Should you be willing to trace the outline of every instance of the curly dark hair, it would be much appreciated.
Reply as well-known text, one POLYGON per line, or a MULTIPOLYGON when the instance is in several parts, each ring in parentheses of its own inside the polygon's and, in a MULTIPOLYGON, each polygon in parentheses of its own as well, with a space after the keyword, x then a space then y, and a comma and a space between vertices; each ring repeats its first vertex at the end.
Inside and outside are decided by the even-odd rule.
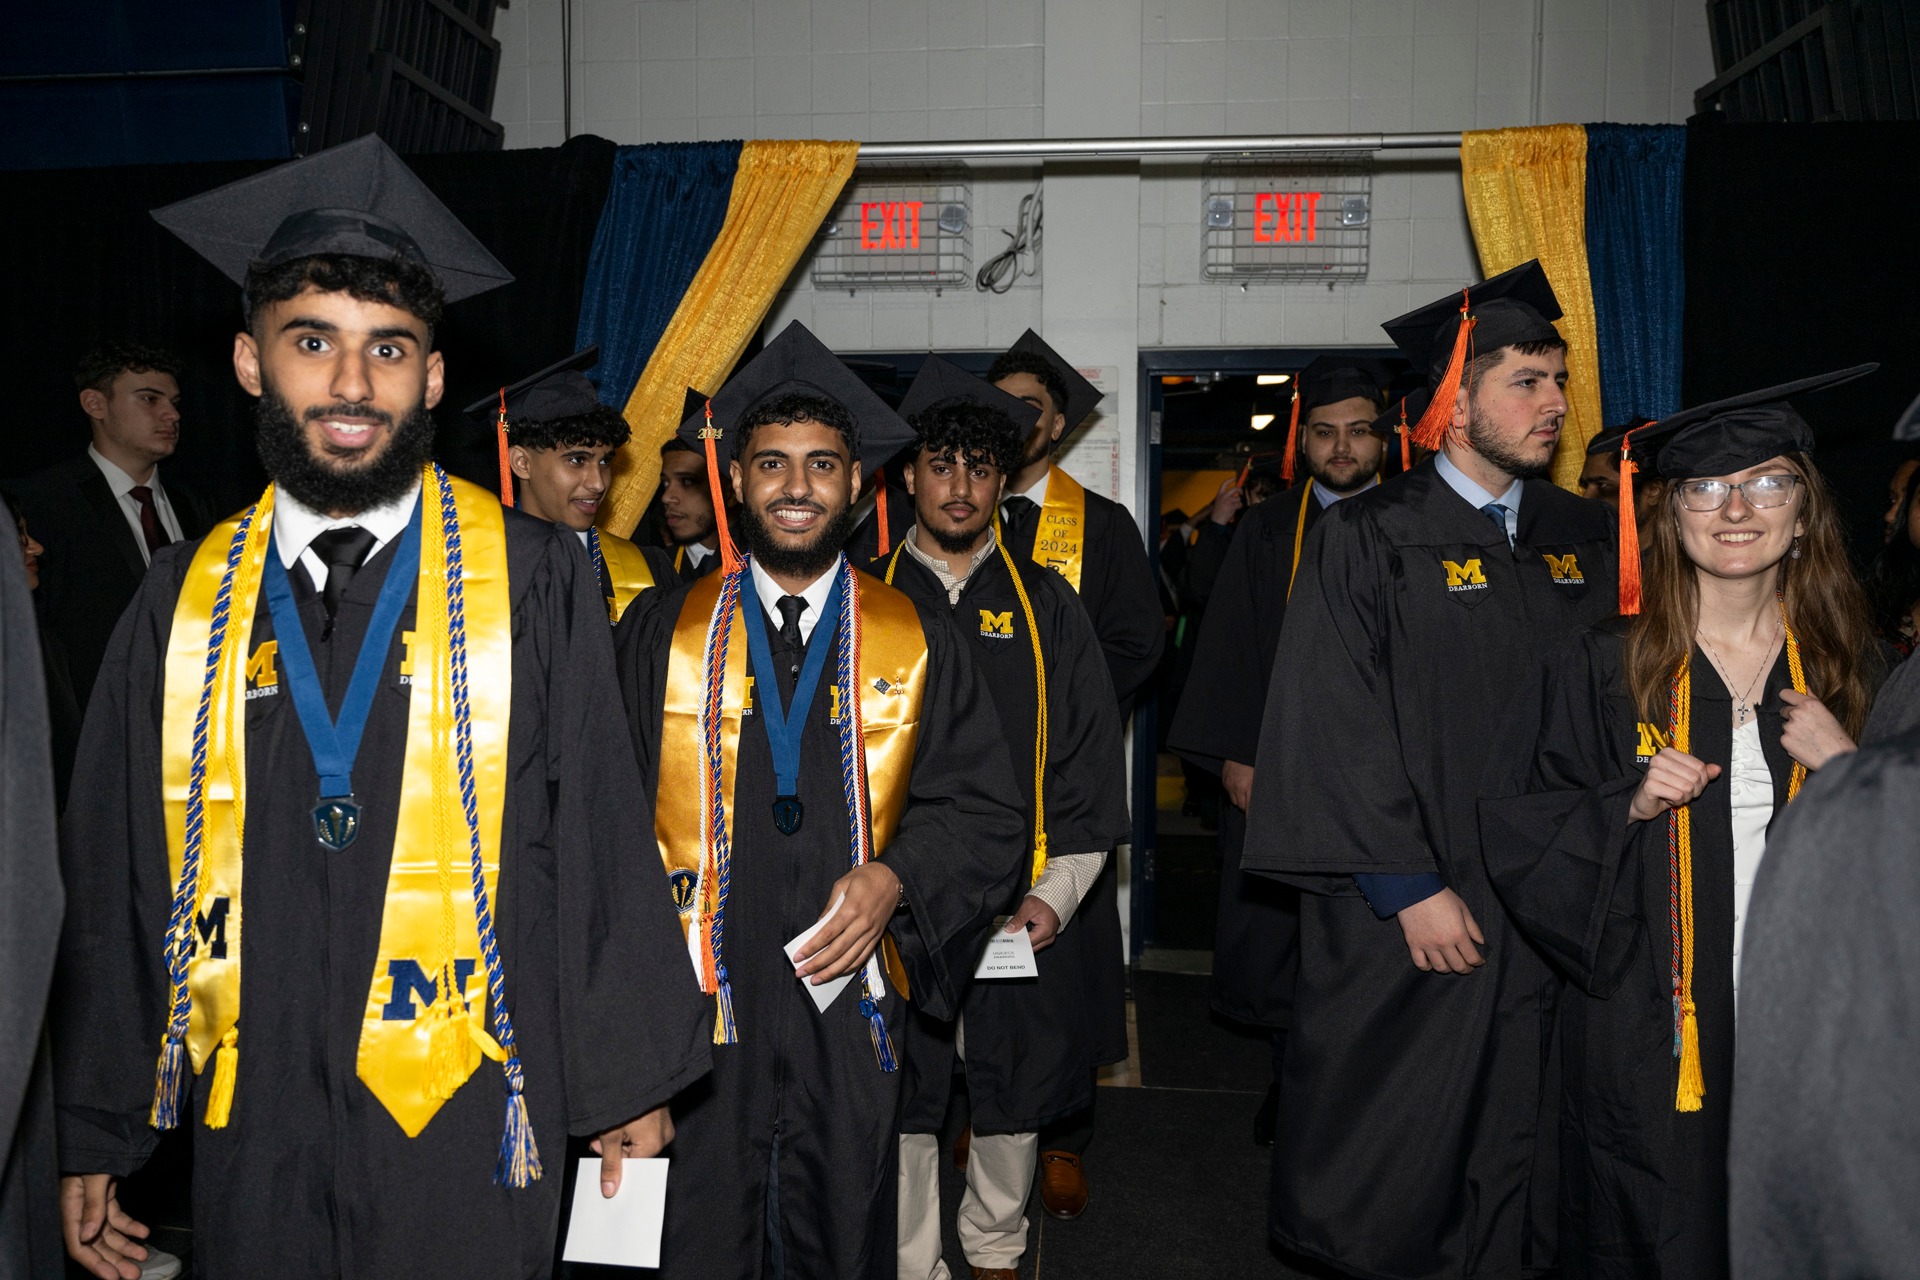
POLYGON ((534 422, 509 418, 506 436, 510 445, 537 450, 610 446, 616 449, 625 444, 631 435, 630 427, 619 412, 605 405, 598 405, 585 413, 546 421, 534 422))
POLYGON ((1909 535, 1909 518, 1916 499, 1920 499, 1920 471, 1907 482, 1890 538, 1874 557, 1867 579, 1867 587, 1878 627, 1883 637, 1892 640, 1900 637, 1901 625, 1920 597, 1920 552, 1909 535))
POLYGON ((915 460, 929 451, 934 457, 970 465, 983 463, 995 467, 1003 476, 1017 472, 1024 459, 1024 437, 1008 413, 961 396, 935 403, 908 419, 915 432, 911 455, 915 460))
POLYGON ((110 392, 113 381, 124 372, 158 372, 180 379, 182 367, 177 357, 162 349, 125 341, 112 341, 99 344, 88 350, 76 366, 74 376, 76 391, 95 390, 105 394, 110 392))
POLYGON ((1038 379, 1046 390, 1056 412, 1065 412, 1068 400, 1067 383, 1058 369, 1046 359, 1025 350, 1009 350, 1000 355, 992 364, 985 380, 996 385, 1003 379, 1014 374, 1026 373, 1038 379))
POLYGON ((249 323, 264 305, 291 299, 310 286, 324 292, 344 292, 360 300, 396 305, 426 323, 429 343, 445 309, 444 288, 427 265, 396 256, 380 260, 352 254, 325 253, 300 257, 277 265, 251 264, 244 285, 245 308, 249 323))
POLYGON ((812 422, 836 428, 846 442, 851 460, 857 462, 860 456, 858 427, 850 413, 840 404, 824 397, 790 392, 761 403, 745 414, 733 431, 732 458, 737 461, 745 455, 753 432, 761 426, 812 422))

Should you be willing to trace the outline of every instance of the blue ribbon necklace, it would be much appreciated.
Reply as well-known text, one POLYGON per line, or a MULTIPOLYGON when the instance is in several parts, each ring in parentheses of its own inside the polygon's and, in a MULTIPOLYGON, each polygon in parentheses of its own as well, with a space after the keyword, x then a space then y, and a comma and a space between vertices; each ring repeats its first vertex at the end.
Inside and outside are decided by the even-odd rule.
POLYGON ((317 841, 331 851, 340 852, 355 841, 360 823, 360 807, 354 797, 351 774, 371 707, 402 611, 418 575, 421 540, 421 510, 416 504, 379 594, 372 619, 361 645, 337 722, 330 715, 289 579, 271 533, 265 559, 264 586, 288 686, 320 783, 312 817, 317 841))
MULTIPOLYGON (((775 825, 785 835, 791 836, 799 830, 805 812, 797 794, 801 739, 810 708, 823 671, 830 641, 808 646, 805 661, 798 678, 791 707, 783 710, 764 615, 745 626, 751 659, 761 696, 760 719, 764 722, 775 771, 776 795, 772 808, 775 825)), ((836 573, 820 619, 815 624, 813 635, 826 628, 828 637, 837 629, 842 603, 844 574, 836 573)))

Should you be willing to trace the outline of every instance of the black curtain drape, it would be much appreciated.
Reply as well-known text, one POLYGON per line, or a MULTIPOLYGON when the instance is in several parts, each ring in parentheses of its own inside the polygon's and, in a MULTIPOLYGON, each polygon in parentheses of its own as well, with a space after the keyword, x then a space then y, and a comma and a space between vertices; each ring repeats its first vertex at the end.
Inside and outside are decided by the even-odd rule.
MULTIPOLYGON (((238 288, 148 217, 149 210, 268 167, 258 161, 0 174, 0 196, 11 230, 6 268, 13 301, 0 316, 0 341, 14 405, 1 429, 0 483, 16 480, 85 448, 88 436, 71 379, 73 366, 90 343, 104 339, 132 340, 170 348, 184 361, 182 442, 167 472, 203 491, 222 514, 246 504, 265 482, 252 445, 252 404, 233 379, 230 350, 241 319, 238 288)), ((463 419, 459 407, 571 352, 590 250, 610 180, 615 146, 602 138, 579 137, 558 148, 411 157, 408 163, 514 274, 515 283, 450 307, 436 338, 447 364, 449 389, 437 412, 440 460, 452 470, 488 486, 498 482, 492 433, 463 419)))
POLYGON ((1686 155, 1686 311, 1684 329, 1684 403, 1688 405, 1866 361, 1878 361, 1882 368, 1869 378, 1795 402, 1819 435, 1817 462, 1839 496, 1856 556, 1864 563, 1879 546, 1889 477, 1904 448, 1890 442, 1891 429, 1920 387, 1920 324, 1913 309, 1920 283, 1920 127, 1912 124, 1727 124, 1705 117, 1690 124, 1686 155))

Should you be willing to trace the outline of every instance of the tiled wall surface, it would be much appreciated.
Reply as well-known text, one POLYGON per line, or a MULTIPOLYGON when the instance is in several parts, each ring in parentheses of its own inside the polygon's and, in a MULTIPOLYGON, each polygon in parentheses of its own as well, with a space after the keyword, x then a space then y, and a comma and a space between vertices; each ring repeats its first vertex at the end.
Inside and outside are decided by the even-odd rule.
MULTIPOLYGON (((1140 30, 1136 88, 1112 84, 1114 70, 1046 48, 1048 38, 1073 45, 1092 5, 1058 0, 1050 27, 1046 0, 573 0, 573 128, 625 142, 752 137, 849 137, 870 141, 1047 136, 1046 102, 1072 102, 1080 85, 1123 102, 1098 132, 1119 135, 1444 131, 1562 121, 1679 122, 1691 113, 1691 92, 1712 77, 1702 0, 1107 0, 1116 19, 1140 30)), ((1369 277, 1360 284, 1221 285, 1201 279, 1202 180, 1197 161, 1141 165, 1137 227, 1137 328, 1140 347, 1380 345, 1379 322, 1478 274, 1453 161, 1384 154, 1376 161, 1369 277)), ((802 267, 778 301, 775 322, 801 317, 839 350, 997 347, 1041 321, 1046 290, 1079 290, 1085 281, 1047 278, 1043 272, 999 296, 956 287, 940 293, 813 291, 802 267)), ((496 22, 504 53, 495 112, 511 146, 555 145, 562 139, 561 0, 512 0, 496 22)), ((974 168, 975 268, 1002 247, 1039 166, 974 168)), ((1073 234, 1056 220, 1051 235, 1073 234)))

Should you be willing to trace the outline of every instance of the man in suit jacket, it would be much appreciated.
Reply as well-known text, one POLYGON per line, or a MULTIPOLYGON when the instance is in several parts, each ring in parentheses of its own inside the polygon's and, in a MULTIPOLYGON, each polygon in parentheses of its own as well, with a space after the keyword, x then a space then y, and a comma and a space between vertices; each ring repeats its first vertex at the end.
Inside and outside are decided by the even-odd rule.
POLYGON ((85 454, 52 466, 30 480, 23 513, 37 540, 44 545, 39 600, 44 622, 65 650, 78 699, 84 709, 115 625, 136 592, 155 551, 169 543, 202 535, 212 523, 203 503, 180 485, 163 485, 158 466, 176 449, 180 427, 178 363, 166 352, 119 342, 91 350, 74 374, 81 406, 91 425, 91 442, 85 454))

